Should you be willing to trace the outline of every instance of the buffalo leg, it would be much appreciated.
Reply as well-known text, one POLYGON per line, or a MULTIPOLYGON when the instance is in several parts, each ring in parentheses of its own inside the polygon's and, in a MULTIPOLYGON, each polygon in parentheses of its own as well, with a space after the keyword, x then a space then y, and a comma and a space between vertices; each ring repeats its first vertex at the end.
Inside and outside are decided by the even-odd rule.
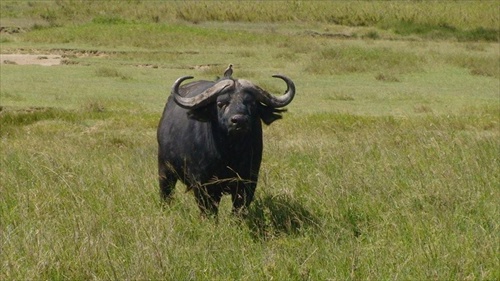
POLYGON ((205 187, 194 187, 194 194, 198 205, 202 214, 206 216, 217 216, 218 211, 218 207, 222 197, 222 192, 220 188, 212 187, 207 188, 205 187))
POLYGON ((256 185, 254 184, 244 184, 242 188, 242 186, 237 187, 235 191, 231 193, 233 206, 233 211, 232 209, 233 214, 238 215, 246 215, 247 211, 247 209, 253 199, 256 187, 256 185))
POLYGON ((160 195, 163 200, 168 201, 171 199, 173 190, 175 189, 176 181, 177 183, 177 178, 174 171, 173 172, 171 168, 166 167, 166 165, 159 164, 159 177, 160 195))

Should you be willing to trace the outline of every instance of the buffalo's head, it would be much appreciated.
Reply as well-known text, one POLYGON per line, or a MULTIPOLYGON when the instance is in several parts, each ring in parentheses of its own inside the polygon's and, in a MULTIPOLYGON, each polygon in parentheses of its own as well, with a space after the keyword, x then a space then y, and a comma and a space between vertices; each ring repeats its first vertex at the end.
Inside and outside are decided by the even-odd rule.
POLYGON ((268 125, 274 121, 281 118, 280 113, 284 111, 282 108, 290 103, 294 97, 295 93, 295 85, 291 79, 282 75, 274 75, 273 77, 279 78, 285 81, 287 85, 287 89, 284 95, 278 96, 274 96, 258 86, 247 80, 227 78, 217 81, 214 85, 193 97, 188 97, 179 93, 180 84, 185 80, 194 78, 190 76, 179 77, 172 86, 172 94, 176 103, 183 108, 188 109, 191 117, 203 121, 212 120, 216 116, 218 125, 230 135, 242 135, 251 131, 255 124, 261 120, 268 125))

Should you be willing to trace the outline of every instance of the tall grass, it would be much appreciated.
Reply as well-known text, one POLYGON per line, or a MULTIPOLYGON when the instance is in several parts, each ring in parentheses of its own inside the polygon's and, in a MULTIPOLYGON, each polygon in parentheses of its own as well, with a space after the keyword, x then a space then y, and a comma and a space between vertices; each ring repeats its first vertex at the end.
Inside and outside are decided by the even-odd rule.
MULTIPOLYGON (((301 34, 261 34, 250 31, 214 29, 208 29, 204 27, 179 25, 133 24, 121 24, 108 26, 92 23, 76 26, 71 26, 37 30, 21 35, 24 41, 39 44, 50 44, 54 46, 69 45, 79 45, 85 48, 105 48, 119 51, 101 52, 107 56, 124 59, 128 64, 130 60, 141 61, 147 60, 154 64, 175 62, 184 56, 194 58, 201 57, 201 66, 205 60, 209 66, 210 62, 198 55, 205 52, 223 54, 229 59, 241 61, 246 60, 268 60, 267 55, 271 55, 274 61, 287 62, 305 60, 301 68, 306 72, 313 74, 339 74, 377 72, 377 79, 384 81, 400 81, 400 76, 411 73, 421 72, 434 67, 439 63, 466 68, 474 75, 493 77, 500 77, 498 53, 488 51, 486 47, 449 52, 442 47, 434 48, 430 46, 414 44, 412 48, 403 49, 389 44, 375 44, 370 41, 361 42, 352 40, 340 42, 326 38, 308 37, 301 34), (252 50, 239 48, 243 45, 253 46, 252 50), (134 52, 129 51, 132 46, 134 52)), ((129 75, 122 73, 111 73, 97 74, 104 76, 112 75, 121 77, 125 80, 130 79, 129 75)), ((217 67, 225 67, 226 61, 217 67)), ((104 71, 105 66, 98 71, 104 71)))
MULTIPOLYGON (((125 124, 110 113, 104 118, 85 117, 71 120, 48 116, 33 123, 19 123, 18 132, 3 137, 4 152, 1 157, 2 199, 2 279, 192 279, 355 279, 359 278, 380 279, 394 278, 417 279, 495 279, 498 275, 498 199, 499 164, 498 123, 486 128, 480 124, 490 121, 490 117, 460 116, 419 118, 404 120, 386 117, 365 117, 332 114, 292 115, 265 131, 266 145, 260 185, 248 219, 242 223, 231 219, 227 200, 219 224, 199 219, 193 196, 178 189, 174 203, 166 208, 159 204, 154 169, 154 128, 148 126, 149 120, 136 115, 133 122, 125 124)), ((3 113, 1 123, 11 113, 3 113)))
POLYGON ((422 58, 412 53, 397 51, 385 48, 363 48, 351 46, 338 46, 333 48, 324 49, 313 56, 308 66, 306 66, 306 70, 314 74, 338 74, 362 72, 371 72, 385 70, 394 70, 399 74, 405 74, 411 72, 417 72, 422 70, 422 58))
POLYGON ((0 280, 67 279, 262 280, 374 280, 397 279, 422 280, 500 280, 500 226, 498 222, 500 194, 500 106, 498 99, 499 56, 497 43, 459 41, 457 36, 478 28, 498 30, 494 2, 301 2, 263 2, 251 9, 247 2, 152 2, 62 1, 49 2, 1 1, 2 17, 42 17, 49 23, 22 34, 11 34, 12 41, 3 43, 2 51, 30 52, 34 48, 61 54, 72 63, 54 67, 2 65, 0 95, 0 280), (283 119, 264 129, 264 155, 256 197, 245 220, 232 218, 230 197, 223 198, 218 222, 201 219, 193 196, 179 183, 171 205, 160 203, 156 171, 156 127, 172 82, 181 75, 194 75, 198 79, 212 79, 220 75, 229 62, 235 64, 235 77, 250 79, 275 94, 284 91, 282 82, 269 76, 274 73, 288 74, 296 83, 297 95, 283 119), (371 25, 372 36, 341 39, 325 36, 311 36, 307 29, 322 29, 327 35, 337 28, 332 24, 371 25), (248 24, 191 24, 209 20, 252 22, 248 24), (412 40, 388 40, 384 32, 398 32, 412 40), (410 26, 398 27, 405 20, 410 26))
POLYGON ((233 34, 223 30, 214 30, 191 26, 182 25, 132 24, 104 25, 100 23, 89 23, 81 25, 75 26, 58 27, 50 29, 41 29, 24 35, 26 40, 36 43, 56 43, 60 42, 93 45, 93 46, 128 47, 133 47, 153 49, 162 49, 181 48, 187 46, 198 46, 198 48, 207 47, 224 44, 234 45, 238 45, 242 44, 244 40, 251 41, 255 36, 249 33, 241 33, 234 38, 233 34), (199 45, 196 43, 203 43, 199 45))
POLYGON ((445 38, 454 37, 463 40, 476 40, 499 41, 498 27, 500 20, 497 3, 493 1, 446 1, 437 3, 433 1, 344 1, 327 2, 323 1, 280 1, 260 2, 256 5, 245 1, 181 2, 162 1, 150 2, 128 2, 122 5, 116 5, 112 2, 102 1, 63 1, 48 2, 12 1, 2 1, 2 17, 29 17, 46 20, 51 26, 59 26, 77 22, 81 23, 91 21, 109 24, 132 22, 152 23, 184 21, 195 23, 211 21, 228 22, 282 22, 319 22, 350 26, 375 26, 386 29, 392 29, 401 34, 423 34, 429 37, 445 38))

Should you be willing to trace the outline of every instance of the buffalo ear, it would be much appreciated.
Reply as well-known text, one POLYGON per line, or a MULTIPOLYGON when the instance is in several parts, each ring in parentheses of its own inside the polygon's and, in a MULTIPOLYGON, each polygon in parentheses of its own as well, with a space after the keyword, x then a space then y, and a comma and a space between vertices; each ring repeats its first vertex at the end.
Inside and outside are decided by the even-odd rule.
POLYGON ((264 105, 261 104, 259 107, 260 118, 261 118, 263 122, 267 125, 269 125, 273 122, 282 118, 281 112, 282 113, 288 111, 285 109, 278 109, 264 105))
POLYGON ((189 118, 192 119, 202 122, 207 122, 211 120, 213 115, 210 109, 210 107, 206 106, 205 107, 199 108, 193 110, 189 110, 188 113, 187 112, 189 118))

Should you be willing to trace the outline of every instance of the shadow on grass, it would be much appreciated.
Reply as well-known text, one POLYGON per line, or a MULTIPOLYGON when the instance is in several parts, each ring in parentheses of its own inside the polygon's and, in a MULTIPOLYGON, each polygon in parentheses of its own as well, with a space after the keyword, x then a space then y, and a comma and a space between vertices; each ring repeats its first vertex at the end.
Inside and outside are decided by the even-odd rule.
POLYGON ((318 216, 305 208, 301 203, 294 199, 284 195, 271 196, 267 195, 262 198, 257 198, 252 204, 246 222, 252 232, 252 236, 256 239, 262 239, 266 240, 277 236, 286 235, 298 235, 307 229, 316 228, 320 225, 318 216))

